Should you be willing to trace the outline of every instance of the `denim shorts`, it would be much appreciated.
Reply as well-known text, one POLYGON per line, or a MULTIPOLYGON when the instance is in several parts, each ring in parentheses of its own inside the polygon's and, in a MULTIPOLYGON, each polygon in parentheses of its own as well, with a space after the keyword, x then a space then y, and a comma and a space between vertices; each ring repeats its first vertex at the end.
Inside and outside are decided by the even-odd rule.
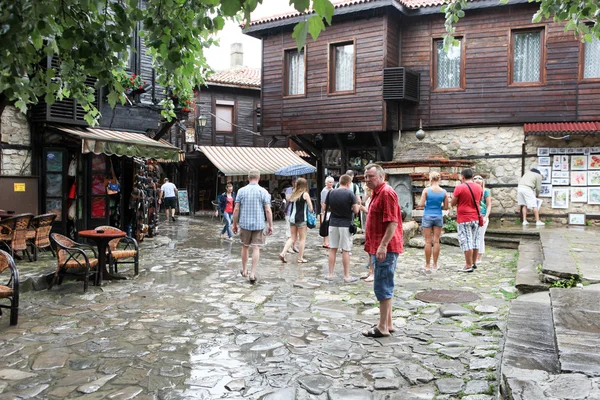
POLYGON ((443 227, 443 217, 441 216, 423 216, 422 219, 422 228, 443 227))
POLYGON ((396 253, 388 252, 384 261, 382 262, 377 261, 376 255, 370 255, 372 263, 374 267, 374 292, 378 301, 389 299, 393 298, 394 282, 394 278, 398 254, 396 253))

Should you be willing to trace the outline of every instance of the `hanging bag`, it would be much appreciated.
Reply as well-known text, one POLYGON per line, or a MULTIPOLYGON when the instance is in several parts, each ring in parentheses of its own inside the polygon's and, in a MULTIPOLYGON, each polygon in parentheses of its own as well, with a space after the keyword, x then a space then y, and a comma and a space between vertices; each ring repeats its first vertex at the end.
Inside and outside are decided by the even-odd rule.
POLYGON ((319 230, 319 235, 322 237, 328 237, 329 225, 329 218, 327 218, 328 210, 329 206, 328 201, 330 191, 327 195, 326 199, 326 203, 325 214, 319 230))
POLYGON ((120 189, 120 185, 119 182, 116 177, 111 159, 109 159, 112 176, 112 179, 108 181, 107 188, 107 194, 109 195, 113 195, 119 193, 120 189))
POLYGON ((480 227, 484 226, 484 219, 480 212, 479 204, 476 202, 473 191, 467 183, 465 183, 471 193, 472 198, 475 205, 476 210, 477 209, 479 225, 480 227))

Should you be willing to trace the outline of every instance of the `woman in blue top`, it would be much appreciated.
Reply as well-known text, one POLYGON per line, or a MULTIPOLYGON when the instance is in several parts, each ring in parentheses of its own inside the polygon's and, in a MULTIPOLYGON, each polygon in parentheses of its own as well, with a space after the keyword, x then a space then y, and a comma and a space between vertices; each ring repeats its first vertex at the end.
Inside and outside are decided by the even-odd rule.
POLYGON ((478 256, 475 262, 478 263, 481 261, 482 256, 485 252, 485 243, 484 238, 489 222, 489 216, 491 212, 492 204, 492 199, 491 194, 489 189, 485 188, 485 181, 480 175, 476 175, 473 180, 482 187, 483 191, 483 195, 480 204, 480 212, 484 219, 484 226, 479 228, 479 241, 480 239, 478 256))
POLYGON ((424 211, 422 219, 422 228, 425 240, 425 256, 426 260, 425 273, 431 273, 430 262, 433 251, 433 271, 437 271, 438 267, 437 263, 440 250, 440 238, 443 225, 443 217, 442 210, 448 209, 448 201, 446 191, 439 186, 440 176, 439 172, 430 172, 430 186, 423 190, 420 202, 420 207, 424 207, 424 211))

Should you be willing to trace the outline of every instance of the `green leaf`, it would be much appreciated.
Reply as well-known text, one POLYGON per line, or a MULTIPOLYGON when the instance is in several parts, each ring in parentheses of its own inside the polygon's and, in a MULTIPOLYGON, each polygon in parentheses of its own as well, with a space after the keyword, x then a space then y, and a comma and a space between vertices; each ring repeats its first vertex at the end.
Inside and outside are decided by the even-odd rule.
POLYGON ((309 8, 310 4, 310 0, 290 0, 290 4, 293 5, 296 10, 300 12, 303 12, 309 8))
POLYGON ((330 0, 313 0, 313 7, 315 12, 326 20, 329 25, 331 25, 332 19, 335 12, 334 6, 332 4, 330 0))
POLYGON ((241 5, 240 0, 221 0, 221 11, 224 15, 229 16, 233 16, 237 14, 241 9, 241 5))
POLYGON ((308 19, 308 30, 312 36, 313 40, 317 40, 318 36, 319 36, 320 32, 325 30, 325 25, 324 25, 322 17, 318 15, 315 15, 308 19))
POLYGON ((301 51, 305 44, 308 33, 308 25, 306 21, 302 21, 298 23, 297 23, 293 30, 292 36, 296 41, 298 51, 301 51))
POLYGON ((50 105, 54 104, 55 100, 55 97, 53 93, 49 92, 45 94, 45 102, 49 105, 50 105))
POLYGON ((114 92, 110 92, 107 97, 108 102, 110 107, 113 109, 115 108, 119 96, 114 92))
POLYGON ((43 44, 43 40, 38 30, 36 29, 34 29, 31 34, 31 38, 32 42, 33 45, 36 50, 40 50, 42 48, 43 44))
POLYGON ((225 24, 225 21, 223 17, 222 16, 218 16, 213 19, 213 22, 215 29, 220 30, 222 30, 225 24))
POLYGON ((509 0, 500 0, 500 4, 508 4, 509 2, 509 0))

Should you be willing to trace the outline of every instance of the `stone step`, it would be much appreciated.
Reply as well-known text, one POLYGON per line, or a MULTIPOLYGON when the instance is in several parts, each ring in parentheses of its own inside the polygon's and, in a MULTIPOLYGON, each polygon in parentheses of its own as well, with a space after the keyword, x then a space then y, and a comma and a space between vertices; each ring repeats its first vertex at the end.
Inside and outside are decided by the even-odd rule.
POLYGON ((517 271, 515 279, 515 287, 522 293, 526 293, 542 291, 547 291, 551 285, 541 282, 539 278, 539 274, 536 267, 543 264, 543 258, 541 245, 538 240, 533 240, 523 239, 518 249, 519 256, 517 266, 517 271))
POLYGON ((505 398, 512 399, 523 398, 512 394, 522 392, 522 386, 526 384, 534 384, 539 378, 559 373, 560 369, 556 343, 554 339, 554 326, 550 299, 548 293, 536 293, 521 296, 512 302, 507 323, 506 337, 501 364, 501 389, 505 398))
POLYGON ((586 291, 579 289, 569 289, 551 288, 550 294, 556 339, 561 369, 562 373, 582 373, 592 377, 600 377, 600 317, 599 291, 586 291))
POLYGON ((528 229, 522 229, 519 226, 518 229, 513 229, 491 228, 487 228, 487 234, 499 235, 507 237, 520 237, 535 238, 539 238, 540 234, 540 230, 528 229))
POLYGON ((517 237, 510 237, 501 235, 493 234, 486 233, 485 240, 486 246, 492 246, 497 248, 512 249, 518 249, 521 239, 517 237))
POLYGON ((569 251, 569 245, 564 236, 550 231, 543 231, 539 233, 542 247, 543 263, 542 273, 559 277, 565 279, 569 279, 572 277, 579 278, 579 273, 577 269, 577 263, 575 259, 569 251))

